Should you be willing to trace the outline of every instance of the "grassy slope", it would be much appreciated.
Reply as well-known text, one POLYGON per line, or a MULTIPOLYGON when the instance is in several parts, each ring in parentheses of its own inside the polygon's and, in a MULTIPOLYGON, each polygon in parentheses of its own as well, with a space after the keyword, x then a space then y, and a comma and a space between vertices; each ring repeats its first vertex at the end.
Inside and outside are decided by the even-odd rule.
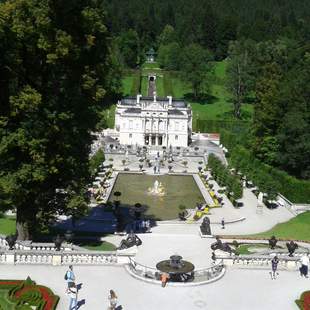
MULTIPOLYGON (((195 131, 196 119, 211 120, 229 120, 233 119, 233 106, 230 95, 225 86, 227 61, 221 61, 214 64, 210 88, 210 99, 200 102, 190 101, 193 112, 193 126, 195 131)), ((157 95, 160 97, 164 97, 172 93, 165 93, 164 80, 160 75, 168 74, 172 84, 170 88, 175 98, 184 98, 186 95, 191 93, 191 87, 180 78, 178 72, 166 72, 157 68, 157 64, 145 64, 142 71, 143 76, 141 89, 144 96, 147 95, 147 73, 157 73, 157 95)), ((122 85, 123 87, 122 92, 124 96, 135 96, 136 94, 132 92, 134 80, 134 70, 132 75, 127 74, 123 79, 122 85)), ((253 106, 249 104, 244 104, 242 108, 242 113, 243 119, 250 119, 253 112, 253 106)), ((112 128, 114 125, 114 105, 107 111, 108 115, 107 118, 109 127, 112 128)))
POLYGON ((132 87, 134 79, 134 76, 132 75, 127 75, 123 77, 122 82, 122 92, 124 96, 130 96, 132 91, 132 87))
POLYGON ((10 234, 14 234, 16 230, 16 227, 15 218, 11 217, 3 217, 5 218, 0 218, 0 234, 8 235, 10 234))
POLYGON ((143 96, 147 96, 148 90, 148 80, 147 76, 143 76, 142 78, 141 89, 141 93, 143 96))
POLYGON ((259 237, 268 238, 273 235, 278 238, 310 241, 310 211, 300 214, 296 217, 287 222, 279 224, 274 227, 270 230, 259 234, 252 235, 249 237, 259 237))

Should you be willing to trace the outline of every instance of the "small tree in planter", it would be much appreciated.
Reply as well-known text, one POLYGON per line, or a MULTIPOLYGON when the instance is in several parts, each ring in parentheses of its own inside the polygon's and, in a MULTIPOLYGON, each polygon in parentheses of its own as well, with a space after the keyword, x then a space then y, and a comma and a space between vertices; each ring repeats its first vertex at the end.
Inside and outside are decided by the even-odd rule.
POLYGON ((144 161, 143 158, 140 158, 139 161, 141 163, 144 161))
POLYGON ((172 165, 168 165, 169 172, 173 171, 172 170, 172 165))
POLYGON ((203 161, 199 161, 198 164, 201 165, 203 164, 203 161))
POLYGON ((202 169, 202 167, 200 165, 198 168, 199 173, 201 173, 202 169))
POLYGON ((185 167, 186 167, 188 163, 185 159, 182 163, 184 166, 185 167))
POLYGON ((112 162, 113 162, 113 158, 109 158, 109 161, 112 162))
POLYGON ((124 158, 122 161, 123 166, 125 166, 126 162, 126 160, 124 158))
POLYGON ((140 171, 142 171, 143 167, 142 163, 141 165, 140 163, 139 166, 140 171))

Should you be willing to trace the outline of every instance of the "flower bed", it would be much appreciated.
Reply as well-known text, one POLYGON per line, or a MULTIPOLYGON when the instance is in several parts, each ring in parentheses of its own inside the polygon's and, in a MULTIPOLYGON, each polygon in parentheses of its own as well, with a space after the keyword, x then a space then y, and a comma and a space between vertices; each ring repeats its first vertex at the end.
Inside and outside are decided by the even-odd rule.
POLYGON ((310 310, 310 291, 306 291, 301 294, 300 299, 295 301, 298 306, 301 310, 310 310))
POLYGON ((31 306, 35 306, 37 310, 55 310, 59 301, 59 297, 53 294, 53 292, 48 288, 44 286, 38 285, 28 277, 25 281, 19 280, 0 280, 0 290, 7 291, 7 292, 1 301, 1 305, 6 303, 10 304, 14 303, 18 309, 19 308, 32 310, 31 306))

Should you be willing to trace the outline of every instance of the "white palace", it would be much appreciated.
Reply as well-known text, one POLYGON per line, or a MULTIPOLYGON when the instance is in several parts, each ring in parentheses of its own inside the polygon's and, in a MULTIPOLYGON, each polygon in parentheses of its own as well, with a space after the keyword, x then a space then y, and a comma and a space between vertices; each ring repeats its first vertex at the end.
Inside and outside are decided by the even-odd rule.
POLYGON ((174 147, 178 146, 183 147, 187 147, 190 141, 192 130, 192 114, 191 107, 182 100, 176 100, 169 96, 166 98, 148 97, 143 97, 137 94, 137 97, 131 97, 125 98, 118 102, 115 114, 115 128, 120 144, 129 145, 136 145, 145 146, 143 145, 174 147))

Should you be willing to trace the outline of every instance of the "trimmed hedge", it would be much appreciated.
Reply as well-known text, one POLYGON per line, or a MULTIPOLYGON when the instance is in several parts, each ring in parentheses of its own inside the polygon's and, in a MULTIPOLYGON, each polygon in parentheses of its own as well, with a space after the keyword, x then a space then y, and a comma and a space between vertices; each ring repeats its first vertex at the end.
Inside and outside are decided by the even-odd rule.
POLYGON ((132 85, 131 94, 137 94, 141 93, 141 81, 142 77, 141 75, 141 71, 139 71, 137 70, 134 75, 133 83, 132 85))
POLYGON ((89 163, 90 168, 92 176, 93 174, 94 176, 96 172, 100 165, 105 161, 105 157, 104 153, 102 149, 98 149, 96 153, 90 158, 89 163))
POLYGON ((301 294, 300 299, 296 300, 295 301, 298 307, 302 310, 310 310, 310 291, 306 291, 301 294))
MULTIPOLYGON (((16 304, 15 309, 32 310, 31 306, 35 306, 37 310, 55 310, 59 301, 59 297, 52 292, 49 288, 44 286, 38 285, 28 277, 25 281, 17 280, 0 280, 0 290, 8 290, 8 301, 16 304)), ((2 304, 6 302, 4 299, 2 304)))
POLYGON ((197 119, 197 124, 196 122, 197 130, 198 131, 202 132, 215 133, 220 133, 222 136, 222 132, 225 130, 232 133, 236 134, 240 134, 249 132, 251 123, 247 121, 235 120, 213 120, 197 119))
POLYGON ((276 192, 279 192, 291 201, 295 203, 310 203, 310 181, 299 180, 282 171, 263 163, 257 159, 246 149, 239 145, 233 148, 229 160, 231 166, 240 171, 253 181, 255 185, 259 187, 260 190, 267 193, 272 196, 274 196, 276 192))
POLYGON ((210 154, 208 158, 208 166, 211 170, 212 175, 214 178, 219 184, 221 186, 225 185, 227 188, 227 193, 233 192, 233 197, 232 195, 233 200, 238 200, 236 199, 242 198, 243 192, 242 184, 241 183, 239 177, 232 174, 231 173, 228 168, 224 166, 220 160, 214 155, 210 154))
POLYGON ((173 96, 174 98, 174 94, 172 85, 172 81, 169 73, 167 71, 163 76, 163 82, 164 92, 165 96, 173 96))

